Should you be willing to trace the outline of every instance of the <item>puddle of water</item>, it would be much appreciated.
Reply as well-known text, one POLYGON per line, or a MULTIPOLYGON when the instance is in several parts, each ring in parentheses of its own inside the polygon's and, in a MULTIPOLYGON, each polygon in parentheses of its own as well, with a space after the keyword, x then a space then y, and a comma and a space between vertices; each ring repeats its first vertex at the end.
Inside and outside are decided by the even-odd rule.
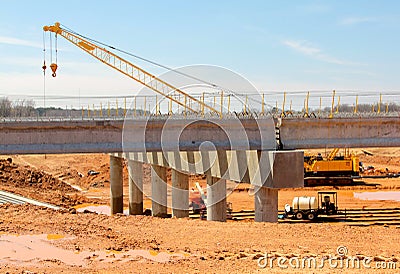
POLYGON ((81 265, 80 261, 73 257, 73 251, 65 250, 52 245, 48 239, 48 235, 45 234, 41 235, 0 235, 0 243, 1 247, 0 252, 0 264, 9 263, 20 264, 29 263, 33 263, 36 261, 51 259, 59 260, 69 265, 81 265))
POLYGON ((399 201, 400 203, 400 191, 379 191, 375 192, 354 192, 354 197, 363 200, 384 200, 399 201))
MULTIPOLYGON (((73 207, 79 212, 83 212, 86 210, 92 212, 94 212, 100 214, 104 214, 110 216, 111 214, 111 209, 109 205, 88 204, 87 204, 81 204, 73 207)), ((124 208, 123 214, 127 215, 129 214, 129 210, 127 207, 125 210, 124 208)))
POLYGON ((68 239, 71 239, 58 234, 26 235, 14 235, 2 234, 0 237, 0 264, 6 264, 8 263, 20 265, 30 265, 39 263, 45 260, 56 260, 72 266, 84 266, 92 261, 96 261, 108 263, 117 261, 120 262, 136 261, 144 259, 160 263, 165 263, 185 258, 191 255, 187 253, 158 252, 151 250, 108 251, 84 251, 78 252, 61 248, 53 245, 52 242, 68 239))
POLYGON ((160 253, 154 250, 151 250, 149 251, 150 255, 155 256, 156 256, 160 253))

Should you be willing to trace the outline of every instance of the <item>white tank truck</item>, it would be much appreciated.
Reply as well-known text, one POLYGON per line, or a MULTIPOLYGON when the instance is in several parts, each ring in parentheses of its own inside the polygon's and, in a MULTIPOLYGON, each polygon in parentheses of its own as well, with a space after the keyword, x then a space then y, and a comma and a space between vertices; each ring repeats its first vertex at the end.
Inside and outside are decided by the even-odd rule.
POLYGON ((294 197, 291 207, 288 203, 285 206, 284 218, 301 219, 305 219, 313 221, 317 219, 319 215, 333 215, 337 214, 338 210, 337 203, 337 192, 318 192, 318 197, 303 196, 301 197, 294 197))

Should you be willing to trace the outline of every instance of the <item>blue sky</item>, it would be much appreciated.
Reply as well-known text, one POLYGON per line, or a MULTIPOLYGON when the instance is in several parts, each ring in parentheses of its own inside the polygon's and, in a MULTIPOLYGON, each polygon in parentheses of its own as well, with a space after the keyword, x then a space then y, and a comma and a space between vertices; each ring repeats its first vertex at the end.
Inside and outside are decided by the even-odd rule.
MULTIPOLYGON (((281 98, 283 91, 293 92, 311 90, 349 90, 364 94, 395 93, 400 90, 399 65, 400 1, 171 1, 39 1, 0 1, 0 95, 43 95, 43 76, 41 68, 43 60, 43 25, 48 25, 58 21, 79 33, 171 67, 178 67, 195 64, 212 64, 230 69, 249 79, 261 91, 272 91, 281 98)), ((121 95, 130 94, 140 86, 97 61, 63 39, 58 38, 58 75, 56 79, 46 77, 46 93, 50 95, 121 95)), ((131 59, 135 63, 156 74, 164 71, 156 67, 131 59)), ((50 56, 46 55, 48 65, 50 56)))

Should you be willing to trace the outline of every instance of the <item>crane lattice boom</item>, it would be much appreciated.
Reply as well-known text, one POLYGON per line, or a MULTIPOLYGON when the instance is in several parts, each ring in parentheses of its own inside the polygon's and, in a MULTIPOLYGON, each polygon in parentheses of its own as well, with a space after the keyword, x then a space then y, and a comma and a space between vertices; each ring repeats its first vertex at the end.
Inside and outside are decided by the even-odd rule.
POLYGON ((108 50, 97 45, 89 41, 80 35, 61 28, 60 24, 58 22, 51 26, 44 26, 42 30, 52 32, 63 37, 86 52, 107 65, 131 78, 185 108, 185 110, 196 112, 193 108, 189 107, 186 103, 187 99, 191 100, 198 103, 203 111, 205 107, 212 112, 218 113, 221 118, 222 116, 222 112, 217 110, 192 96, 164 81, 152 74, 131 63, 108 50), (174 92, 176 92, 184 96, 184 103, 171 96, 174 92))

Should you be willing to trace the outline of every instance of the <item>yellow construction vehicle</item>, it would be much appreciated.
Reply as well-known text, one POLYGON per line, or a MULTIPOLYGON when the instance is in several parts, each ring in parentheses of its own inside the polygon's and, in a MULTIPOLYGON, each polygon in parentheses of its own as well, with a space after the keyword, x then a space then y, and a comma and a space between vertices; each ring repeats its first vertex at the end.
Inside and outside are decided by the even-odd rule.
POLYGON ((342 154, 338 154, 340 148, 335 148, 324 158, 320 153, 316 155, 304 155, 304 168, 305 186, 328 185, 335 185, 352 184, 354 177, 358 177, 360 173, 360 166, 359 157, 351 153, 349 149, 343 149, 344 153, 342 154))

